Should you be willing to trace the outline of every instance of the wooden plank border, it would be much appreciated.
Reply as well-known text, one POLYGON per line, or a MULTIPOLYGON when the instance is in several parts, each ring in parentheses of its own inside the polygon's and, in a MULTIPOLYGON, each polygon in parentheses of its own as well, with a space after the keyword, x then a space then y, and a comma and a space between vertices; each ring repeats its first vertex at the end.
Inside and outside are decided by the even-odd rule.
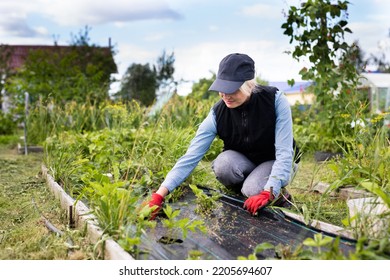
MULTIPOLYGON (((73 211, 74 215, 73 219, 77 228, 87 227, 87 235, 89 239, 92 243, 96 243, 102 240, 103 232, 96 222, 96 217, 92 214, 90 212, 89 208, 81 201, 77 201, 67 194, 63 189, 54 179, 48 172, 48 170, 44 164, 41 169, 43 178, 45 179, 48 186, 56 198, 59 199, 61 207, 67 211, 69 211, 69 207, 73 207, 73 211)), ((111 239, 107 239, 103 241, 104 247, 100 249, 104 250, 104 258, 110 260, 134 260, 134 258, 127 252, 117 243, 111 239)))
POLYGON ((282 209, 283 214, 306 225, 308 225, 318 230, 333 234, 335 235, 353 240, 355 240, 355 238, 353 232, 332 224, 327 223, 317 220, 310 220, 309 224, 305 221, 303 216, 295 213, 283 210, 282 209))

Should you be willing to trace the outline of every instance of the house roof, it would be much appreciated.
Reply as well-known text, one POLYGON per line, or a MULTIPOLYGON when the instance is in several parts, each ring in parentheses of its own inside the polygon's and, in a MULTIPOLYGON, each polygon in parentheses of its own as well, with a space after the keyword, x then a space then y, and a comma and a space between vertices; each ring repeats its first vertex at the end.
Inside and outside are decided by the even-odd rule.
POLYGON ((286 94, 290 94, 302 92, 306 90, 312 83, 311 81, 301 81, 299 82, 295 82, 293 86, 291 86, 286 82, 269 82, 269 86, 273 86, 277 88, 281 91, 282 91, 286 94))
MULTIPOLYGON (((0 55, 4 55, 5 51, 5 56, 9 56, 7 59, 7 65, 10 69, 14 71, 23 66, 24 63, 30 51, 42 50, 46 50, 54 52, 64 52, 71 51, 75 46, 41 45, 1 45, 0 47, 4 50, 0 55)), ((106 56, 110 58, 110 63, 113 67, 113 73, 117 73, 117 67, 114 61, 112 53, 110 47, 91 47, 95 50, 103 52, 106 56)))
POLYGON ((373 86, 380 87, 390 87, 390 73, 362 73, 362 79, 360 79, 362 86, 375 85, 373 86))

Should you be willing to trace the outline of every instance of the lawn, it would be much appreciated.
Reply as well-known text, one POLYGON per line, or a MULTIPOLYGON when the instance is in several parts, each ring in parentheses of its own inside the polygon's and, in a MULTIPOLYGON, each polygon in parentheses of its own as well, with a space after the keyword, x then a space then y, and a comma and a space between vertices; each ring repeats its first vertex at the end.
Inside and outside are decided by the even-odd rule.
POLYGON ((42 154, 34 153, 27 155, 21 155, 17 153, 16 148, 8 145, 0 145, 0 252, 0 259, 7 260, 44 260, 93 259, 99 257, 94 255, 94 244, 90 244, 84 233, 79 230, 71 229, 67 226, 67 219, 65 211, 61 209, 59 204, 47 187, 45 182, 40 175, 42 160, 42 154), (51 226, 59 232, 57 233, 47 228, 46 224, 51 226))

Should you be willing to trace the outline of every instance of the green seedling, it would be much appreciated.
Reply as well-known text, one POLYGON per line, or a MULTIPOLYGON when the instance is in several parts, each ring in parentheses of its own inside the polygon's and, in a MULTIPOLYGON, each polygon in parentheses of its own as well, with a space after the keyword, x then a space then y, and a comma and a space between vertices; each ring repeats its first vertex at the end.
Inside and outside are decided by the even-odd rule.
POLYGON ((211 196, 210 196, 206 194, 196 186, 194 185, 189 185, 196 197, 196 205, 195 212, 199 214, 206 214, 212 212, 219 204, 218 205, 218 200, 221 196, 221 194, 215 191, 211 192, 211 196))
POLYGON ((164 212, 167 218, 162 220, 163 225, 167 230, 167 234, 164 239, 166 241, 169 243, 170 240, 174 242, 178 240, 182 240, 186 239, 189 231, 194 232, 199 231, 206 234, 206 228, 203 221, 193 219, 191 220, 188 218, 179 219, 180 210, 178 209, 174 210, 170 205, 165 205, 164 212))

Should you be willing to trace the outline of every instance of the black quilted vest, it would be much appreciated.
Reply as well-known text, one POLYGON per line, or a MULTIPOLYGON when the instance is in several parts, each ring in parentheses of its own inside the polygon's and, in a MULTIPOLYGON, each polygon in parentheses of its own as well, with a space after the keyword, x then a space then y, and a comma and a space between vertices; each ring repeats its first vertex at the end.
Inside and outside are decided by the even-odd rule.
POLYGON ((263 162, 270 160, 275 160, 275 129, 276 123, 275 100, 275 95, 277 91, 276 87, 262 86, 257 85, 253 91, 249 100, 240 106, 235 108, 228 108, 222 99, 216 103, 213 108, 216 115, 217 131, 218 136, 224 141, 224 150, 234 150, 243 154, 254 163, 258 165, 263 162))

